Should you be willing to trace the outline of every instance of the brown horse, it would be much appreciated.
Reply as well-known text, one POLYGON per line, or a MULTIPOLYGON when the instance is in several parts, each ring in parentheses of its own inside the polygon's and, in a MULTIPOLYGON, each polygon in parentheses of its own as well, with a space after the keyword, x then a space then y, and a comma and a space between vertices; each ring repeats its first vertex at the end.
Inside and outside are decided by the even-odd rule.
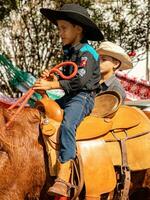
POLYGON ((40 118, 38 110, 25 108, 20 114, 11 125, 8 129, 5 129, 5 125, 10 118, 12 114, 5 109, 1 108, 0 111, 0 131, 1 129, 0 138, 0 200, 23 200, 27 199, 31 200, 35 199, 39 199, 42 193, 41 199, 45 200, 48 199, 44 190, 44 185, 48 176, 46 164, 46 160, 44 157, 44 150, 39 130, 39 122, 40 118))
MULTIPOLYGON (((40 117, 39 113, 36 109, 26 108, 20 113, 11 125, 11 126, 5 129, 5 125, 9 120, 11 116, 13 111, 8 111, 2 108, 0 110, 0 128, 1 132, 0 137, 0 199, 3 200, 39 200, 47 200, 49 199, 46 193, 47 188, 52 183, 52 178, 49 176, 47 160, 44 144, 39 129, 40 117)), ((136 178, 133 176, 133 187, 132 191, 142 186, 145 187, 149 186, 150 187, 149 183, 146 183, 146 179, 144 179, 145 183, 143 185, 143 180, 140 181, 137 188, 135 185, 138 182, 134 182, 134 177, 137 181, 137 173, 136 178)), ((106 181, 102 180, 104 186, 106 181)), ((109 190, 104 192, 111 192, 109 190)), ((132 193, 132 200, 134 197, 132 193)), ((81 197, 81 200, 85 198, 81 197)), ((100 179, 102 177, 97 177, 100 179)), ((145 198, 144 200, 149 200, 145 198)), ((94 173, 93 176, 94 179, 94 173)))

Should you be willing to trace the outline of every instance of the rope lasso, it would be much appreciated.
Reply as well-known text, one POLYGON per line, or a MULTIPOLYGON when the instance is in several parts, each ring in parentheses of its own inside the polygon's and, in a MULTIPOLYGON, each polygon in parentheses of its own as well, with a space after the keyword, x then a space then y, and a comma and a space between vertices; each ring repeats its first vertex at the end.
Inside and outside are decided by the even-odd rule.
MULTIPOLYGON (((78 70, 78 65, 77 67, 76 63, 69 61, 65 62, 63 62, 57 65, 50 70, 49 74, 56 73, 60 75, 60 77, 66 80, 68 80, 72 78, 76 75, 78 70), (66 76, 58 69, 65 66, 73 66, 74 68, 74 69, 71 75, 67 76, 66 76)), ((8 122, 6 124, 6 128, 9 127, 9 126, 13 121, 17 115, 23 108, 28 101, 35 91, 33 88, 31 88, 21 97, 13 104, 8 108, 8 110, 12 110, 14 108, 18 105, 21 104, 19 108, 17 110, 12 116, 8 122)))

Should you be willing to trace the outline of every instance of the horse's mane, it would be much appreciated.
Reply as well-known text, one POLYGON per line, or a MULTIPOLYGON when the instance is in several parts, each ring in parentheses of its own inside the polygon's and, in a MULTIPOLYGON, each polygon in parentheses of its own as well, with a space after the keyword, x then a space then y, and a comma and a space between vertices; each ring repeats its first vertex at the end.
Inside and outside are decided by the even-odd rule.
POLYGON ((37 109, 28 108, 24 108, 18 115, 10 125, 7 129, 6 126, 6 124, 10 119, 15 112, 15 109, 11 110, 6 109, 8 108, 0 107, 0 144, 1 142, 4 144, 8 146, 13 146, 14 141, 15 139, 19 141, 23 137, 26 135, 30 136, 31 138, 34 137, 38 137, 38 131, 33 131, 38 127, 40 120, 40 115, 37 109), (10 138, 12 139, 9 139, 10 138))
MULTIPOLYGON (((15 184, 19 184, 17 186, 20 190, 20 194, 22 194, 21 190, 25 191, 29 191, 29 195, 33 196, 38 194, 39 197, 40 191, 38 188, 39 185, 41 189, 45 181, 45 171, 44 154, 43 147, 40 136, 39 124, 40 120, 40 115, 38 110, 30 108, 24 108, 18 115, 8 128, 6 128, 6 124, 10 119, 15 111, 15 110, 10 111, 4 107, 0 107, 0 152, 2 156, 0 157, 1 166, 0 164, 1 175, 0 179, 3 184, 7 188, 8 186, 9 190, 5 195, 8 193, 10 195, 14 195, 13 200, 21 198, 21 197, 15 199, 15 195, 10 193, 13 191, 11 180, 15 180, 15 184), (8 175, 9 177, 8 182, 7 179, 8 175)), ((0 199, 6 199, 0 192, 0 199)), ((0 190, 3 190, 1 186, 0 190)))

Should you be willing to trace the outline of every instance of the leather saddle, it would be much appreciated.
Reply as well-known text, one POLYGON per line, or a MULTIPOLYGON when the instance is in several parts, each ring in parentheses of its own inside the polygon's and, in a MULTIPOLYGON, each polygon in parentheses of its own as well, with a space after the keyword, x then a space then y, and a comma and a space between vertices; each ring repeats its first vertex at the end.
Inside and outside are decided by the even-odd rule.
MULTIPOLYGON (((82 121, 77 129, 76 134, 76 138, 77 142, 80 141, 91 140, 99 138, 107 142, 108 150, 112 158, 114 165, 121 165, 122 161, 120 147, 118 141, 127 138, 126 147, 127 145, 127 151, 129 162, 129 166, 132 170, 136 170, 143 169, 150 167, 150 156, 147 155, 150 150, 150 143, 145 145, 146 140, 150 138, 150 133, 140 137, 135 137, 142 133, 150 131, 150 121, 143 112, 136 108, 123 105, 121 105, 121 100, 119 95, 114 92, 105 92, 98 96, 95 101, 95 106, 92 113, 88 116, 82 121), (138 161, 133 161, 135 160, 133 155, 134 149, 138 149, 140 148, 139 154, 138 161), (131 136, 133 139, 128 140, 131 136), (143 154, 146 155, 143 159, 143 154)), ((63 118, 63 111, 56 102, 50 99, 46 98, 41 100, 36 103, 36 108, 40 110, 45 115, 41 126, 44 135, 49 138, 50 145, 53 149, 58 150, 59 146, 59 127, 61 122, 63 118)))
MULTIPOLYGON (((86 190, 86 195, 89 197, 93 197, 98 199, 101 194, 113 191, 116 185, 116 175, 114 166, 122 166, 125 160, 128 167, 132 170, 140 170, 150 168, 150 158, 149 154, 150 150, 150 134, 143 135, 140 137, 136 137, 141 133, 150 131, 150 121, 144 113, 138 109, 127 106, 121 106, 121 101, 120 96, 110 92, 108 93, 104 93, 95 98, 95 107, 91 115, 86 117, 80 124, 76 132, 77 148, 77 152, 82 158, 83 173, 84 177, 83 176, 86 190), (122 154, 124 148, 120 148, 122 139, 124 141, 125 151, 125 158, 122 154), (90 183, 94 182, 94 184, 90 183)), ((55 101, 45 98, 38 102, 37 103, 36 107, 40 110, 42 119, 41 126, 48 156, 49 171, 51 176, 56 176, 57 169, 56 165, 59 151, 59 129, 63 116, 63 112, 55 101)))
MULTIPOLYGON (((88 139, 97 138, 103 136, 109 132, 113 130, 118 130, 129 129, 136 126, 140 123, 140 119, 136 111, 133 109, 127 106, 120 106, 121 104, 121 97, 117 93, 112 91, 108 91, 103 93, 96 97, 95 104, 95 106, 90 116, 85 117, 83 121, 82 121, 77 129, 76 134, 76 140, 84 140, 88 139), (130 119, 129 116, 133 116, 130 119)), ((44 98, 41 100, 36 102, 36 107, 42 114, 43 112, 46 117, 43 121, 44 127, 43 125, 43 130, 45 135, 53 135, 61 122, 63 118, 63 111, 56 102, 48 98, 44 98), (51 120, 51 123, 47 122, 51 120)))

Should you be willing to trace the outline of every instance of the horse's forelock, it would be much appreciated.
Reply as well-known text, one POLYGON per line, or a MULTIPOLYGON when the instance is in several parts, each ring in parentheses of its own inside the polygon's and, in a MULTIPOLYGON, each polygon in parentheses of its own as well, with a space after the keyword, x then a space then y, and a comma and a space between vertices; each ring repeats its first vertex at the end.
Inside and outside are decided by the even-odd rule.
POLYGON ((0 196, 0 200, 11 199, 15 200, 16 199, 22 199, 22 195, 26 194, 30 194, 32 199, 35 193, 38 196, 44 184, 45 179, 46 179, 43 149, 41 145, 39 138, 39 128, 40 116, 38 110, 29 108, 24 108, 17 116, 10 126, 6 130, 6 124, 10 119, 16 110, 14 108, 11 112, 7 109, 0 108, 0 196), (16 188, 16 193, 15 192, 15 188, 12 187, 14 182, 16 188), (18 196, 13 196, 16 194, 18 196), (1 194, 2 190, 3 194, 1 194), (19 191, 21 193, 17 193, 19 191), (9 196, 7 199, 7 195, 9 196))

